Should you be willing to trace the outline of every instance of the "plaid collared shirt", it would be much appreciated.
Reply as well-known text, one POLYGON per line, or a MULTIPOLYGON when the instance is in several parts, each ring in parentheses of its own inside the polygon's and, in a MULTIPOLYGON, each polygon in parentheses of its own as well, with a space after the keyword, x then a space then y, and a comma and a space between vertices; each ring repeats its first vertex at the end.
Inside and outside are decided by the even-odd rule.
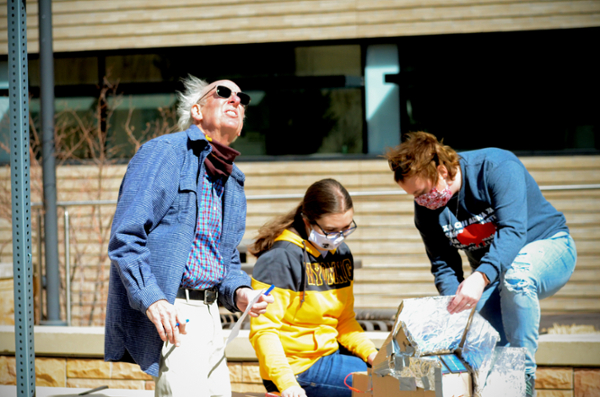
POLYGON ((207 172, 200 195, 199 210, 195 236, 182 280, 181 287, 185 288, 202 290, 214 287, 223 280, 225 273, 224 262, 219 250, 222 228, 222 199, 224 188, 222 178, 213 178, 207 172))

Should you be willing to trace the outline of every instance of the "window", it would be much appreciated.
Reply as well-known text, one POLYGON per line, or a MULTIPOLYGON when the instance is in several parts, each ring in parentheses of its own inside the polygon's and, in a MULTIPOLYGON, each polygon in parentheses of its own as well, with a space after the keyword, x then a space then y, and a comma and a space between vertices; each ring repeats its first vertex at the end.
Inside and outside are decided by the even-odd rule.
MULTIPOLYGON (((106 154, 109 158, 126 160, 132 156, 136 147, 135 141, 142 141, 156 133, 159 123, 166 132, 165 123, 175 126, 176 91, 182 90, 181 78, 191 74, 209 81, 220 79, 232 79, 253 97, 247 113, 243 135, 232 145, 243 153, 241 158, 261 158, 265 156, 334 156, 363 153, 363 83, 361 63, 361 46, 354 44, 306 46, 278 44, 217 46, 130 53, 83 54, 79 57, 69 54, 55 54, 56 112, 66 111, 97 125, 106 132, 106 154), (98 101, 102 88, 109 97, 104 108, 98 101), (108 78, 109 87, 102 80, 108 78)), ((35 58, 30 61, 30 88, 36 98, 39 91, 39 61, 35 58)), ((37 120, 40 106, 35 99, 32 103, 32 117, 37 120)))
POLYGON ((262 91, 251 91, 252 101, 247 113, 242 136, 231 146, 241 152, 244 157, 265 155, 272 156, 299 155, 328 155, 358 153, 363 153, 362 117, 362 90, 358 88, 280 88, 275 87, 262 91))
POLYGON ((596 153, 600 148, 600 120, 598 116, 600 81, 599 68, 594 43, 598 41, 600 28, 547 31, 489 33, 398 38, 401 73, 395 77, 400 85, 401 126, 402 132, 425 130, 433 133, 459 151, 492 146, 504 148, 521 154, 548 153, 596 153))
MULTIPOLYGON (((600 120, 598 116, 600 80, 594 45, 600 37, 600 28, 543 31, 415 36, 345 42, 274 43, 138 50, 55 55, 56 111, 69 107, 79 115, 91 118, 100 116, 100 128, 106 132, 106 155, 113 159, 128 160, 136 149, 136 143, 175 125, 176 91, 182 90, 181 78, 191 74, 209 81, 230 78, 253 97, 247 113, 243 135, 232 145, 242 153, 240 160, 267 159, 275 156, 289 158, 337 157, 353 155, 368 156, 369 142, 365 110, 365 69, 368 48, 382 44, 397 46, 400 73, 385 75, 385 81, 398 84, 399 105, 391 106, 401 114, 399 134, 419 130, 432 132, 459 151, 494 146, 514 151, 518 154, 597 153, 600 149, 600 120), (101 90, 109 89, 102 80, 106 76, 115 90, 102 114, 96 111, 101 90)), ((39 63, 34 54, 29 65, 31 91, 34 98, 39 97, 39 63)), ((394 127, 378 135, 387 137, 398 128, 394 127)), ((32 120, 37 119, 34 100, 32 104, 32 120)), ((0 95, 8 95, 7 88, 0 88, 0 95)), ((0 136, 8 132, 0 129, 0 136)))

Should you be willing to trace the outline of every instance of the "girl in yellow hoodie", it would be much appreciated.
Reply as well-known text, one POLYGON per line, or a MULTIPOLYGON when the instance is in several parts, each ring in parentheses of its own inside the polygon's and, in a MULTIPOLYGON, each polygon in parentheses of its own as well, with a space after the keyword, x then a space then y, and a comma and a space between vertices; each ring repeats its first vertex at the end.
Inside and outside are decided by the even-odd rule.
MULTIPOLYGON (((260 229, 258 237, 249 251, 259 258, 253 269, 252 288, 261 289, 274 285, 273 295, 275 300, 264 315, 251 319, 250 340, 257 354, 264 385, 268 392, 280 392, 283 397, 324 397, 351 396, 351 390, 344 385, 344 379, 352 372, 365 371, 368 363, 372 363, 377 351, 371 340, 367 338, 355 318, 353 290, 353 256, 344 241, 357 227, 353 219, 354 212, 351 197, 340 183, 332 179, 325 179, 315 183, 309 187, 302 201, 295 210, 268 223, 260 229)), ((345 381, 351 385, 351 376, 345 381)))

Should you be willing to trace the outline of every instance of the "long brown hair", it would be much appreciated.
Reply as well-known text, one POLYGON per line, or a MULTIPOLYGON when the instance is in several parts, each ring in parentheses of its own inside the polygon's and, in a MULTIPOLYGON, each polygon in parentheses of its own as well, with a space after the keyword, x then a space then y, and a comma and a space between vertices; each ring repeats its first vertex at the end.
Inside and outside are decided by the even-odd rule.
POLYGON ((248 251, 252 254, 258 257, 271 248, 275 239, 286 229, 293 228, 299 233, 302 238, 307 239, 303 218, 307 219, 310 223, 317 221, 324 215, 331 214, 343 213, 354 207, 353 206, 352 200, 347 190, 337 181, 333 179, 323 179, 312 184, 307 190, 303 199, 295 209, 284 215, 278 217, 270 221, 260 228, 257 237, 252 245, 248 247, 248 251))
POLYGON ((394 178, 396 182, 400 182, 415 175, 423 175, 436 184, 438 177, 438 172, 437 167, 442 164, 447 169, 449 179, 453 181, 459 166, 459 156, 454 149, 447 145, 443 145, 443 140, 439 142, 434 135, 420 131, 408 133, 404 141, 398 146, 389 150, 385 153, 385 157, 388 161, 391 169, 394 173, 394 178))

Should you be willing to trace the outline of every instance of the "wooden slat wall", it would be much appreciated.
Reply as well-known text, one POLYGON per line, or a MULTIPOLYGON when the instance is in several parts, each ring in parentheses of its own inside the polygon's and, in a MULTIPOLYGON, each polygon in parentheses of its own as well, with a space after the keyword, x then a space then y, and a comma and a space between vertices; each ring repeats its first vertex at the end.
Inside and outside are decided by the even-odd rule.
MULTIPOLYGON (((109 0, 53 0, 54 50, 58 52, 205 45, 364 38, 438 34, 570 28, 600 26, 600 0, 570 0, 566 1, 544 0, 331 0, 142 0, 113 1, 109 0)), ((38 0, 27 0, 28 52, 38 53, 38 0)), ((7 34, 6 0, 0 2, 0 54, 8 54, 7 34)))
MULTIPOLYGON (((388 196, 354 197, 355 218, 359 228, 348 241, 354 255, 363 260, 363 269, 357 271, 355 291, 357 307, 396 308, 402 298, 437 295, 422 242, 413 222, 413 198, 406 195, 388 196)), ((542 309, 546 312, 563 311, 600 311, 600 190, 584 191, 548 191, 544 194, 556 208, 564 213, 577 245, 579 258, 577 268, 570 282, 553 297, 542 301, 542 309)), ((241 166, 247 175, 247 195, 301 193, 313 182, 324 177, 332 177, 338 180, 351 192, 399 189, 394 184, 386 163, 382 161, 342 161, 338 162, 297 162, 268 164, 260 163, 244 163, 241 166)), ((540 185, 600 184, 600 156, 583 157, 535 157, 523 158, 523 162, 540 185)), ((275 215, 293 209, 299 200, 249 202, 246 239, 251 239, 259 227, 275 215)), ((465 274, 469 273, 468 263, 463 255, 465 274)))
MULTIPOLYGON (((407 195, 354 197, 355 218, 359 228, 348 241, 355 257, 362 259, 363 268, 356 272, 356 306, 366 308, 396 308, 402 298, 437 295, 420 237, 413 223, 413 199, 407 195)), ((548 191, 544 194, 556 208, 564 213, 578 248, 578 261, 576 271, 568 284, 553 297, 542 301, 543 312, 577 311, 600 312, 600 190, 574 191, 548 191)), ((350 192, 398 190, 384 160, 357 161, 252 162, 239 164, 247 176, 246 191, 248 197, 269 194, 302 194, 311 183, 322 178, 333 177, 345 185, 350 192)), ((87 324, 93 302, 97 302, 93 321, 97 326, 103 322, 103 306, 99 302, 105 302, 108 274, 106 244, 114 205, 93 211, 88 207, 70 208, 72 233, 71 258, 76 269, 73 282, 73 316, 75 325, 87 324)), ((528 157, 521 159, 540 185, 600 184, 600 156, 577 156, 573 157, 528 157)), ((92 166, 70 166, 58 168, 58 200, 116 199, 119 185, 126 166, 111 166, 103 170, 101 196, 96 193, 98 169, 92 166)), ((259 227, 272 218, 295 208, 300 199, 248 201, 247 230, 244 239, 251 241, 259 227)), ((12 262, 11 230, 9 222, 0 218, 0 262, 12 262)), ((37 234, 34 215, 33 239, 34 263, 37 263, 37 234)), ((39 188, 36 183, 32 183, 33 201, 39 201, 39 188)), ((63 236, 61 219, 59 233, 61 261, 63 257, 63 236)), ((0 183, 6 182, 10 176, 4 167, 0 172, 0 183)), ((35 182, 40 179, 35 170, 31 170, 35 182)), ((465 270, 468 275, 469 270, 465 260, 465 270)))

